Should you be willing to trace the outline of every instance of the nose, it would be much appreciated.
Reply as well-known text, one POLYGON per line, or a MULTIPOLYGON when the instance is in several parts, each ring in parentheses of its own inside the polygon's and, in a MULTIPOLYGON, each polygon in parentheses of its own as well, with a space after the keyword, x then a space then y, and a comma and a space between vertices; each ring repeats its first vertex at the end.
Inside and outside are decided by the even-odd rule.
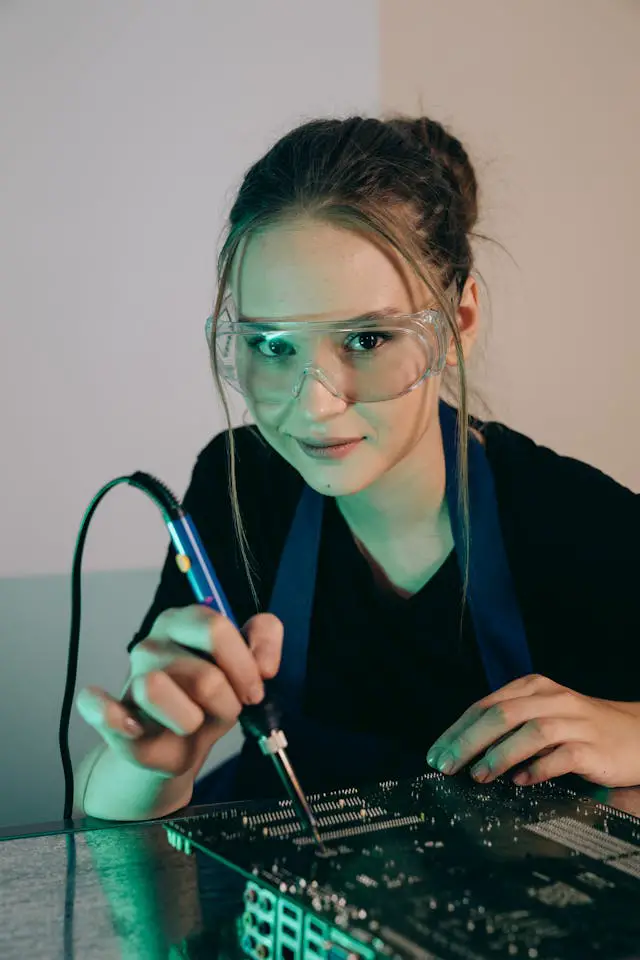
POLYGON ((300 413, 306 422, 321 422, 329 419, 344 412, 347 402, 343 399, 335 395, 323 381, 321 374, 311 370, 304 373, 301 385, 297 395, 296 405, 300 413))

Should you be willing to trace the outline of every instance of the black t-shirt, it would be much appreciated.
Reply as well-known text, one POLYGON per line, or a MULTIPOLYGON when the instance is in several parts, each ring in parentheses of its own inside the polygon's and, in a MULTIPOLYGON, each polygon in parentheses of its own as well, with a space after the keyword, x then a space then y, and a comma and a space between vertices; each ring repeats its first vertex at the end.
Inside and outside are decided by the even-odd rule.
MULTIPOLYGON (((484 424, 485 450, 493 473, 504 542, 535 670, 583 694, 617 700, 640 701, 640 562, 640 497, 591 466, 559 455, 499 423, 484 424)), ((407 746, 425 753, 430 744, 472 704, 489 692, 467 607, 460 630, 462 587, 456 558, 453 552, 427 584, 408 600, 380 589, 332 498, 327 499, 324 513, 308 659, 305 712, 339 727, 398 736, 407 746)), ((235 429, 239 502, 257 570, 257 586, 261 609, 267 609, 280 555, 302 487, 302 478, 249 427, 235 429)), ((221 433, 199 455, 184 502, 195 523, 238 621, 242 623, 256 612, 235 537, 228 488, 227 441, 221 433)), ((145 635, 161 610, 194 603, 186 578, 178 572, 170 549, 153 603, 130 647, 145 635)))

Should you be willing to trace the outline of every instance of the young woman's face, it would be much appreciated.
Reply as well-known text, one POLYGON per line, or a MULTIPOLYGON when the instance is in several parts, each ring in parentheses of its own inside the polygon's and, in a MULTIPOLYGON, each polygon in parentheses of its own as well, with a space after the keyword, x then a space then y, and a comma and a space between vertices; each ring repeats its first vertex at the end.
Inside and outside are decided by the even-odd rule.
MULTIPOLYGON (((362 233, 302 217, 250 236, 234 265, 230 290, 242 316, 262 320, 300 320, 310 324, 320 321, 347 320, 374 311, 394 311, 409 314, 434 306, 428 291, 402 260, 362 233)), ((312 488, 325 495, 342 496, 356 493, 371 485, 407 458, 437 421, 439 377, 426 378, 416 389, 396 399, 374 402, 348 402, 332 394, 321 382, 307 375, 299 395, 282 404, 261 404, 247 398, 248 407, 262 435, 301 475, 312 488), (331 456, 306 446, 303 442, 354 441, 331 456)))

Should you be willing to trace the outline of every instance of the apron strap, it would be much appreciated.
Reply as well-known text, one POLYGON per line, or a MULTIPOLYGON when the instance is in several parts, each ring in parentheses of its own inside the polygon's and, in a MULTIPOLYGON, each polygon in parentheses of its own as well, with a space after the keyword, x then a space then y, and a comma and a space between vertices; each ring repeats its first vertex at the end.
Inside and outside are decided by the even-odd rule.
MULTIPOLYGON (((482 660, 491 690, 495 691, 514 679, 533 672, 530 653, 503 540, 492 471, 482 444, 470 433, 468 449, 469 495, 469 571, 467 599, 482 660)), ((459 498, 458 469, 458 412, 441 402, 440 415, 446 465, 446 494, 458 562, 463 582, 465 575, 464 529, 459 498)))
POLYGON ((288 709, 301 710, 306 676, 309 635, 316 589, 316 579, 324 506, 324 497, 305 484, 299 500, 281 557, 268 609, 278 617, 286 628, 280 668, 277 675, 270 683, 270 688, 279 694, 288 709))

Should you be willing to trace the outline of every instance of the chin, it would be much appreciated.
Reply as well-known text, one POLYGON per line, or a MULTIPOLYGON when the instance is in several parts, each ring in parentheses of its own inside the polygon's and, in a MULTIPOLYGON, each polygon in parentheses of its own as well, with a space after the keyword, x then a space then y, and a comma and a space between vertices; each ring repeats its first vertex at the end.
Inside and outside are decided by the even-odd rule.
POLYGON ((306 483, 317 492, 326 496, 341 497, 352 495, 358 493, 370 485, 376 479, 370 473, 350 467, 345 464, 337 467, 325 468, 305 465, 304 468, 298 461, 294 465, 306 483))
POLYGON ((370 485, 380 473, 370 461, 371 450, 355 451, 345 459, 325 462, 313 460, 305 454, 294 440, 289 441, 265 432, 265 437, 276 450, 300 475, 307 485, 319 493, 329 496, 346 496, 357 493, 370 485))

